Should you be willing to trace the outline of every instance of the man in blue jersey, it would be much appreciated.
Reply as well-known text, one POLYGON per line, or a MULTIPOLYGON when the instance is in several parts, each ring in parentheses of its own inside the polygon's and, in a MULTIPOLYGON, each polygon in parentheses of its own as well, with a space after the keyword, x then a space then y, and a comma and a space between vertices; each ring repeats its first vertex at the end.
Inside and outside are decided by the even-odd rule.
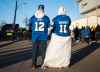
POLYGON ((60 6, 58 10, 58 14, 55 18, 54 16, 53 22, 53 26, 52 24, 53 30, 51 31, 53 31, 50 42, 47 49, 46 54, 46 56, 44 62, 43 67, 53 67, 57 68, 66 67, 68 66, 70 62, 71 52, 71 40, 70 31, 69 27, 71 23, 71 21, 70 17, 65 14, 65 8, 62 6, 60 6))
POLYGON ((80 29, 80 34, 82 39, 83 39, 89 44, 91 36, 91 30, 87 25, 86 27, 82 27, 82 29, 80 29))
POLYGON ((33 65, 32 69, 34 70, 36 68, 37 64, 37 58, 39 57, 43 58, 42 59, 40 66, 42 65, 44 60, 47 43, 48 37, 48 29, 50 22, 49 17, 45 15, 44 10, 44 5, 39 5, 39 6, 34 16, 32 16, 30 20, 30 24, 32 28, 32 46, 33 44, 32 49, 32 67, 33 65))

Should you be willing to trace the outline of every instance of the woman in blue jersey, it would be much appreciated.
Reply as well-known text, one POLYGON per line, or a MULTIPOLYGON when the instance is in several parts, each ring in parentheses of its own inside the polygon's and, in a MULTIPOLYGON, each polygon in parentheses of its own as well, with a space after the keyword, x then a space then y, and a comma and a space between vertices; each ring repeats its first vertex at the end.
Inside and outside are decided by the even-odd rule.
POLYGON ((49 17, 45 15, 44 9, 44 5, 39 5, 39 6, 35 14, 35 15, 32 16, 30 20, 30 24, 32 28, 32 67, 33 65, 32 70, 36 70, 34 69, 38 66, 37 65, 38 58, 40 58, 41 61, 39 65, 41 66, 43 63, 45 57, 45 53, 47 45, 48 35, 48 29, 50 22, 49 17))
POLYGON ((50 42, 47 49, 45 58, 44 62, 43 67, 49 67, 60 68, 69 66, 70 62, 71 52, 71 39, 69 27, 71 23, 71 21, 70 17, 65 14, 65 8, 62 6, 60 6, 58 10, 58 15, 57 16, 53 18, 53 23, 52 27, 53 27, 52 31, 53 31, 50 42))

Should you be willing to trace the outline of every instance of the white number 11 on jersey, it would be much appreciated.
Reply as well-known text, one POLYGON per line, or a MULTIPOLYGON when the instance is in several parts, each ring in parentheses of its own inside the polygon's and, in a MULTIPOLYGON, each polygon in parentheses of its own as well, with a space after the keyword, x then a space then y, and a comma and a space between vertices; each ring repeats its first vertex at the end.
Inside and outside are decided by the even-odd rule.
POLYGON ((35 31, 44 31, 44 22, 35 22, 35 31))
POLYGON ((66 33, 66 25, 62 24, 60 26, 60 32, 66 33))

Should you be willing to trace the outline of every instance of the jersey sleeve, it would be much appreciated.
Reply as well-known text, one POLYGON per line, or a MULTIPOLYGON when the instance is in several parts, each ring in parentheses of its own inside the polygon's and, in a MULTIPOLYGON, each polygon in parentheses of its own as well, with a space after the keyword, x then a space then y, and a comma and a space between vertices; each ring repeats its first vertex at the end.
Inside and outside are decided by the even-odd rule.
POLYGON ((49 16, 47 19, 48 27, 50 27, 50 21, 49 16))
POLYGON ((68 15, 69 23, 69 27, 71 24, 71 19, 68 15))
POLYGON ((52 19, 52 23, 51 25, 54 29, 55 25, 56 17, 52 19))
POLYGON ((30 17, 29 21, 29 25, 31 28, 32 24, 32 19, 30 17))
POLYGON ((32 16, 29 20, 29 26, 32 26, 32 21, 34 18, 34 16, 32 16))
POLYGON ((46 27, 49 28, 50 24, 50 20, 48 16, 45 16, 46 23, 47 23, 46 27))

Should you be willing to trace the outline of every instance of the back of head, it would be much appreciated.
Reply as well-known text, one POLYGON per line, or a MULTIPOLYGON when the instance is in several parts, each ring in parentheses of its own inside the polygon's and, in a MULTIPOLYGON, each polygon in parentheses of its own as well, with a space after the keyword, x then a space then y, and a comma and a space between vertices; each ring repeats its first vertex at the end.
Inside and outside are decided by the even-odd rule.
POLYGON ((38 7, 38 10, 44 11, 44 5, 40 4, 38 7))
POLYGON ((37 11, 36 9, 35 16, 38 18, 42 18, 45 14, 44 9, 44 5, 40 4, 42 5, 39 5, 37 11))
POLYGON ((58 15, 65 15, 66 14, 66 10, 65 10, 64 6, 60 6, 58 9, 58 15))

